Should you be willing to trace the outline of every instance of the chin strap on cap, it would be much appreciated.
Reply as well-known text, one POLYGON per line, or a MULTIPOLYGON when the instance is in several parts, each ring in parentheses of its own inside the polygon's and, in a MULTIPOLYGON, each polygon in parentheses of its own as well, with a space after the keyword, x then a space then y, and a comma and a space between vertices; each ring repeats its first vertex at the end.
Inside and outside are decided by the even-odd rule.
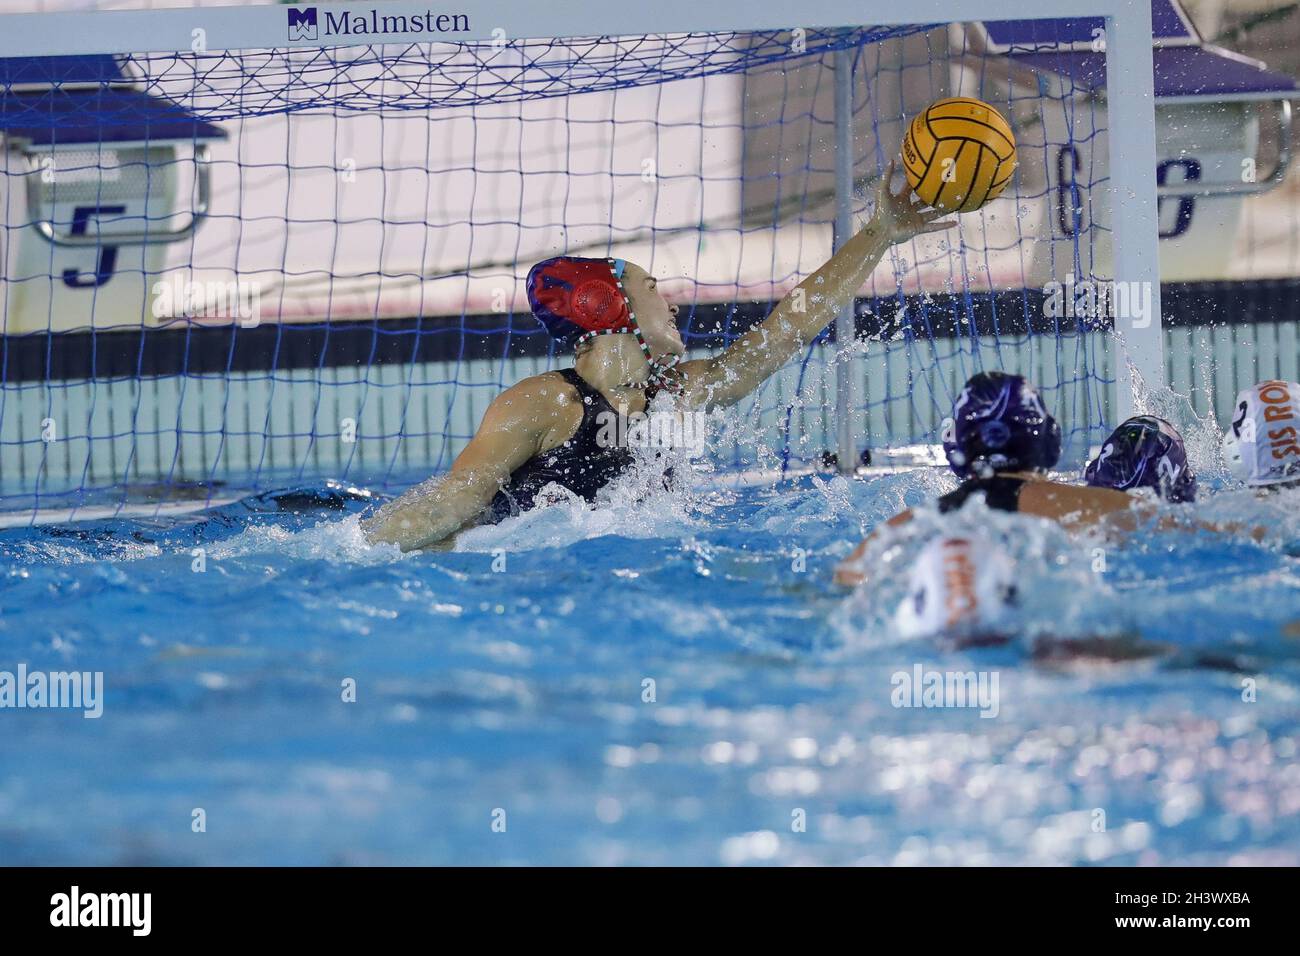
POLYGON ((644 390, 651 389, 662 389, 678 393, 681 389, 680 378, 672 372, 681 360, 681 356, 671 355, 662 360, 653 356, 640 328, 623 283, 623 274, 626 264, 626 260, 609 258, 608 262, 618 291, 622 296, 627 310, 627 327, 594 329, 584 333, 577 338, 574 344, 575 349, 601 335, 632 333, 649 366, 647 378, 640 381, 623 383, 621 387, 644 390))

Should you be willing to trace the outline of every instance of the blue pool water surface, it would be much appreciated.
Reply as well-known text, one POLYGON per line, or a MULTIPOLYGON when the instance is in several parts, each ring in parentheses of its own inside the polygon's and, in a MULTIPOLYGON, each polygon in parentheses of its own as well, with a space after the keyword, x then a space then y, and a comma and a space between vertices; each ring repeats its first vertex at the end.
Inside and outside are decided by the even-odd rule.
POLYGON ((0 532, 0 669, 103 671, 106 700, 99 720, 66 710, 0 710, 0 863, 205 864, 1081 864, 1300 864, 1300 562, 1289 555, 1300 500, 1224 491, 1195 508, 1198 516, 1268 524, 1265 542, 1193 529, 1147 530, 1124 541, 1072 540, 1034 520, 971 509, 955 519, 1005 537, 1021 565, 1026 603, 1015 643, 971 649, 899 638, 891 623, 908 557, 938 518, 927 516, 879 554, 879 577, 850 598, 829 583, 830 570, 870 526, 951 486, 951 477, 921 471, 855 481, 812 476, 744 488, 707 474, 674 493, 629 494, 595 510, 564 503, 464 535, 456 551, 409 555, 363 543, 357 519, 372 504, 326 485, 177 518, 116 519, 0 532), (997 674, 998 710, 894 707, 894 675, 916 669, 997 674), (1072 636, 1142 644, 1152 653, 1130 661, 1036 659, 1037 642, 1072 636))

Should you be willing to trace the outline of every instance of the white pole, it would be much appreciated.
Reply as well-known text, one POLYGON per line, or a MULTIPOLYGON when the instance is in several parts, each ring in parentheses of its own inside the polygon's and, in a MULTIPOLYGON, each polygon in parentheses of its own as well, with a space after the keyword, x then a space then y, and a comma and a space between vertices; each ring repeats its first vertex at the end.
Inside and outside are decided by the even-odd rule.
MULTIPOLYGON (((853 50, 843 49, 834 53, 835 177, 836 208, 832 248, 838 251, 853 235, 853 118, 852 107, 853 85, 853 50)), ((852 474, 857 462, 854 421, 857 412, 855 398, 854 377, 859 364, 850 352, 855 336, 855 300, 851 299, 847 306, 839 312, 835 322, 836 343, 838 352, 836 368, 836 449, 839 471, 852 474)))
POLYGON ((1115 281, 1130 283, 1129 290, 1143 290, 1139 301, 1151 304, 1145 315, 1131 309, 1128 316, 1116 316, 1114 423, 1135 414, 1138 380, 1147 391, 1164 384, 1164 366, 1158 247, 1158 217, 1155 185, 1156 149, 1154 77, 1150 4, 1144 0, 1134 0, 1121 18, 1113 15, 1106 18, 1107 126, 1109 135, 1110 207, 1113 238, 1115 281))

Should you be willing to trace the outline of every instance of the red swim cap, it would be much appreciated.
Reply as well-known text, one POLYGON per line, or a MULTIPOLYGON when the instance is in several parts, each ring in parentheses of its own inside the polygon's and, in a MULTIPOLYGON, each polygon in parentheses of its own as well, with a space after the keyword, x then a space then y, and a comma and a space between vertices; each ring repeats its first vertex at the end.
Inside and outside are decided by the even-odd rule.
POLYGON ((636 332, 636 327, 621 280, 624 260, 559 256, 537 263, 530 271, 526 283, 529 303, 534 315, 557 341, 573 348, 589 333, 636 332))

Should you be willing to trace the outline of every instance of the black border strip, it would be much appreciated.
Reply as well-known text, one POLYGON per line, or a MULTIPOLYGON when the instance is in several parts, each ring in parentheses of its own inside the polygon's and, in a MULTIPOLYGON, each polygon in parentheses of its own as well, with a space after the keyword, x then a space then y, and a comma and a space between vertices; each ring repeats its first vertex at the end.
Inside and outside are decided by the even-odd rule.
MULTIPOLYGON (((5 386, 29 382, 127 379, 141 377, 265 372, 317 368, 350 368, 392 364, 513 358, 550 355, 554 347, 529 314, 505 314, 261 325, 257 327, 178 325, 162 328, 13 335, 0 337, 0 382, 5 386)), ((1078 331, 1080 319, 1044 316, 1045 295, 1040 289, 990 293, 858 300, 856 328, 859 337, 888 340, 903 332, 921 340, 991 335, 1066 334, 1078 331)), ((1294 321, 1300 313, 1300 278, 1243 282, 1169 283, 1161 288, 1165 328, 1294 321)), ((766 317, 775 302, 691 306, 686 322, 686 341, 693 348, 715 348, 729 343, 766 317)))

